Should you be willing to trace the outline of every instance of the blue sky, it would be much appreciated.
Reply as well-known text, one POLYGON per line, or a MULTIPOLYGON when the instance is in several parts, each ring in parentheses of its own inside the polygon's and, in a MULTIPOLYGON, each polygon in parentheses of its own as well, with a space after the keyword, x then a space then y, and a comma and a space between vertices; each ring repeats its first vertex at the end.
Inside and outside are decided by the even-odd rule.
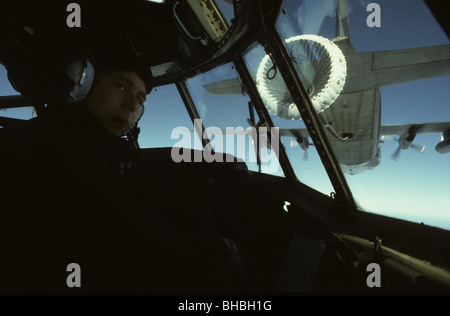
MULTIPOLYGON (((388 158, 398 145, 393 141, 386 141, 382 146, 382 161, 377 169, 366 172, 358 177, 348 177, 352 190, 359 202, 369 210, 414 221, 450 229, 450 154, 443 155, 435 152, 434 148, 441 138, 439 134, 417 135, 414 143, 428 146, 424 154, 419 154, 413 150, 402 151, 399 162, 388 158)), ((354 27, 368 14, 363 6, 354 5, 350 18, 351 39, 357 51, 376 51, 437 45, 450 43, 447 37, 442 31, 429 10, 422 1, 412 0, 377 1, 381 8, 381 28, 354 27)), ((449 76, 446 76, 381 88, 381 124, 416 123, 450 121, 449 76)))
MULTIPOLYGON (((390 160, 389 155, 395 151, 397 144, 393 141, 386 141, 382 146, 382 162, 377 168, 356 176, 347 176, 347 180, 357 201, 368 211, 432 225, 450 230, 450 154, 442 155, 435 152, 433 147, 439 142, 440 134, 417 135, 415 143, 428 146, 424 155, 411 150, 403 151, 399 161, 390 160)), ((366 24, 367 15, 366 6, 371 1, 349 0, 350 36, 356 51, 376 51, 448 44, 448 38, 440 29, 432 15, 422 1, 414 0, 391 0, 375 1, 381 6, 381 28, 368 28, 366 24)), ((445 121, 450 121, 449 89, 450 83, 448 76, 381 88, 382 108, 382 124, 415 123, 445 121)), ((192 124, 174 85, 155 88, 146 101, 146 111, 140 125, 142 129, 140 141, 142 147, 170 147, 178 141, 170 138, 172 130, 181 125, 192 129, 192 124)), ((314 149, 309 151, 309 161, 302 161, 303 152, 297 147, 287 149, 297 175, 301 181, 328 195, 333 189, 314 149)), ((242 114, 246 110, 241 108, 242 112, 224 111, 208 124, 216 126, 246 126, 242 114)), ((207 94, 196 97, 210 107, 215 106, 218 112, 225 103, 241 103, 245 108, 247 97, 235 96, 227 98, 224 104, 217 103, 217 99, 207 94)), ((18 94, 9 86, 4 68, 0 67, 0 95, 18 94)), ((319 31, 331 38, 334 32, 334 17, 328 17, 319 31)), ((12 116, 31 118, 32 114, 30 109, 18 109, 13 111, 0 112, 0 115, 12 116)), ((305 127, 302 121, 281 121, 275 117, 276 124, 292 127, 305 127)), ((300 1, 285 1, 284 5, 287 9, 300 1)), ((318 5, 320 1, 312 0, 318 5)))
MULTIPOLYGON (((356 200, 365 210, 417 222, 421 222, 450 230, 450 155, 437 154, 433 149, 440 140, 440 134, 417 135, 414 143, 428 146, 425 154, 419 154, 413 150, 402 151, 399 162, 388 158, 399 145, 394 141, 386 141, 381 148, 382 160, 377 168, 355 176, 345 175, 356 200)), ((423 1, 413 0, 394 0, 376 1, 381 9, 381 28, 369 28, 366 24, 366 18, 371 13, 366 11, 367 4, 374 1, 349 0, 349 17, 350 37, 356 51, 379 51, 437 45, 449 43, 447 36, 442 31, 423 1)), ((381 88, 381 124, 417 123, 450 121, 449 86, 449 76, 423 80, 381 88)), ((327 7, 329 0, 310 0, 304 2, 309 11, 308 20, 298 27, 332 39, 335 33, 335 22, 332 6, 327 7), (323 18, 325 23, 316 23, 323 18), (316 8, 325 8, 325 12, 316 8)), ((325 193, 331 192, 332 188, 325 176, 317 154, 311 150, 309 162, 292 159, 294 167, 302 177, 301 180, 325 193)), ((284 1, 284 7, 293 8, 297 1, 284 1)), ((298 157, 302 153, 297 147, 287 151, 297 151, 298 157)), ((294 26, 285 30, 289 33, 297 30, 294 26)))

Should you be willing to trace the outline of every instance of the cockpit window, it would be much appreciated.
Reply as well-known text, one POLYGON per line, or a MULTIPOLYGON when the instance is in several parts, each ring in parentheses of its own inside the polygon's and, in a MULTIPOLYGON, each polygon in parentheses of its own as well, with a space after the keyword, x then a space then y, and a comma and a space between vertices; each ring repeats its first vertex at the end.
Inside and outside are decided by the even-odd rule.
POLYGON ((139 137, 139 143, 141 148, 171 147, 173 146, 194 149, 201 149, 201 145, 197 147, 189 133, 177 133, 178 130, 188 131, 193 129, 193 124, 187 112, 184 104, 174 83, 169 85, 161 86, 154 88, 152 92, 148 95, 144 105, 145 111, 139 123, 141 131, 139 137))
POLYGON ((234 19, 234 14, 233 1, 227 0, 216 0, 215 2, 216 4, 220 10, 223 16, 229 25, 231 25, 232 21, 233 17, 234 19))
POLYGON ((268 129, 262 129, 256 126, 259 121, 258 113, 253 113, 249 97, 245 92, 238 74, 233 64, 229 63, 189 79, 186 83, 192 98, 197 108, 200 117, 215 151, 227 153, 244 160, 247 164, 249 170, 280 176, 284 176, 278 160, 278 153, 272 149, 271 136, 269 136, 268 129), (261 169, 258 164, 259 159, 255 154, 259 138, 261 169), (251 121, 254 116, 254 122, 251 121))
POLYGON ((281 113, 283 103, 292 103, 289 93, 282 78, 275 68, 268 67, 264 64, 267 62, 273 65, 269 57, 269 61, 264 49, 261 45, 254 44, 247 50, 243 56, 244 60, 249 71, 268 110, 274 125, 280 129, 281 140, 297 178, 302 182, 327 195, 334 191, 327 174, 322 164, 317 152, 307 134, 305 125, 303 121, 298 119, 292 119, 281 113), (275 91, 269 91, 266 83, 270 83, 270 87, 275 91), (277 106, 281 106, 279 112, 277 106))
POLYGON ((0 111, 0 117, 13 118, 13 119, 28 120, 33 118, 37 116, 34 107, 22 107, 18 108, 2 108, 0 111))
MULTIPOLYGON (((443 228, 450 229, 450 199, 448 195, 450 188, 450 161, 449 50, 449 40, 426 5, 422 0, 379 1, 375 2, 351 0, 346 1, 286 0, 281 5, 276 27, 301 81, 315 108, 359 208, 363 210, 443 228)), ((303 129, 301 117, 294 107, 290 107, 292 101, 284 91, 283 83, 262 87, 267 101, 280 115, 294 118, 293 128, 303 129)), ((265 80, 277 81, 271 59, 266 55, 265 80)), ((303 159, 299 153, 296 158, 291 159, 294 165, 303 159)))
MULTIPOLYGON (((0 103, 0 117, 10 118, 15 119, 28 120, 36 116, 35 108, 32 106, 13 108, 7 108, 0 103)), ((0 96, 16 96, 20 95, 11 85, 7 77, 7 72, 4 66, 0 64, 0 96)), ((1 129, 4 126, 0 125, 0 126, 1 129)))

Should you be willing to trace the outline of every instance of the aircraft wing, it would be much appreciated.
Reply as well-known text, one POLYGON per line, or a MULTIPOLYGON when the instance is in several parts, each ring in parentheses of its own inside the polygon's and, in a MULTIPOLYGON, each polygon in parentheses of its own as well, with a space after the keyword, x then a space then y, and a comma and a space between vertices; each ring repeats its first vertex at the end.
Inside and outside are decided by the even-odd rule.
MULTIPOLYGON (((369 62, 372 62, 371 73, 374 76, 375 82, 371 84, 380 87, 442 76, 450 75, 450 45, 437 45, 439 46, 424 47, 373 52, 359 53, 361 60, 369 62)), ((209 92, 216 95, 231 95, 242 94, 245 92, 241 81, 237 78, 224 80, 202 86, 209 92)))
POLYGON ((377 86, 386 86, 423 79, 432 78, 440 76, 449 75, 450 63, 450 45, 439 45, 437 46, 403 49, 365 53, 361 54, 373 54, 372 72, 376 78, 377 86))
POLYGON ((280 133, 280 137, 293 137, 296 139, 301 139, 301 138, 305 139, 310 137, 307 129, 305 128, 280 128, 279 131, 280 133))
MULTIPOLYGON (((279 128, 279 133, 280 137, 290 137, 299 138, 300 135, 303 138, 308 138, 310 137, 308 132, 306 128, 279 128)), ((232 135, 249 135, 252 133, 246 130, 241 131, 239 130, 233 130, 229 132, 232 135)), ((224 135, 228 134, 226 130, 221 129, 221 131, 224 135)), ((192 130, 189 131, 192 133, 196 133, 196 131, 192 130)))
MULTIPOLYGON (((282 137, 292 137, 296 139, 305 139, 310 138, 310 136, 306 128, 279 128, 279 136, 282 137)), ((234 131, 230 131, 231 135, 251 135, 251 132, 250 132, 246 130, 241 131, 239 130, 232 130, 234 131)), ((222 129, 221 131, 225 136, 227 133, 227 131, 222 129)), ((196 133, 193 129, 189 131, 194 134, 196 133)))
POLYGON ((204 85, 203 88, 204 88, 209 92, 216 95, 236 95, 243 94, 244 90, 241 81, 237 78, 231 78, 233 79, 229 79, 212 83, 204 85))
POLYGON ((450 122, 437 122, 435 123, 408 124, 405 124, 381 125, 380 134, 385 136, 392 135, 403 135, 407 133, 419 134, 434 133, 438 133, 443 132, 450 129, 450 122))

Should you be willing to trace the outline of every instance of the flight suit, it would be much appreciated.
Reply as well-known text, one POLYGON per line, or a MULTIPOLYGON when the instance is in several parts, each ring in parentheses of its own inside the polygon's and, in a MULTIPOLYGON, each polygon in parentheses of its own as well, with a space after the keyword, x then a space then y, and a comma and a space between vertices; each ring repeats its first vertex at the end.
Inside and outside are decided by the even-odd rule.
MULTIPOLYGON (((69 107, 51 111, 40 117, 30 120, 19 127, 0 130, 0 163, 2 170, 1 182, 0 241, 2 251, 0 265, 0 294, 140 294, 169 293, 198 293, 214 291, 238 291, 242 268, 237 249, 232 241, 193 235, 189 236, 173 229, 161 213, 150 205, 141 203, 130 172, 139 161, 133 161, 136 154, 127 140, 110 136, 82 105, 77 108, 69 107), (70 263, 76 263, 80 268, 80 287, 70 287, 73 270, 68 269, 70 263)), ((158 202, 158 187, 145 198, 155 200, 153 206, 162 205, 164 201, 158 202)))

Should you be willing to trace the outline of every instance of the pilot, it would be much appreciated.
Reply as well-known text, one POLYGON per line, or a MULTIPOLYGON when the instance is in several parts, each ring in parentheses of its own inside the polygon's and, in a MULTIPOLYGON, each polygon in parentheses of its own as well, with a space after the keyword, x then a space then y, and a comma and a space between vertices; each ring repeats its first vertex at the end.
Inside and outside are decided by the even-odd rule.
MULTIPOLYGON (((92 57, 92 64, 82 63, 83 67, 76 77, 89 75, 94 69, 95 77, 84 79, 93 81, 86 97, 80 102, 48 105, 45 113, 15 129, 3 128, 0 133, 0 161, 3 171, 1 182, 0 246, 2 250, 0 265, 0 294, 111 294, 200 293, 214 291, 233 291, 238 289, 242 275, 242 267, 236 246, 230 239, 200 238, 183 235, 172 227, 158 211, 140 202, 139 190, 122 167, 124 161, 136 162, 133 143, 123 136, 137 130, 137 124, 144 110, 144 103, 152 88, 152 75, 135 60, 124 55, 100 55, 92 57), (79 265, 79 271, 71 270, 71 262, 79 265)), ((146 199, 158 200, 156 182, 149 193, 146 199)), ((76 98, 80 92, 69 93, 66 98, 76 98)), ((75 63, 68 66, 79 70, 75 63)))

